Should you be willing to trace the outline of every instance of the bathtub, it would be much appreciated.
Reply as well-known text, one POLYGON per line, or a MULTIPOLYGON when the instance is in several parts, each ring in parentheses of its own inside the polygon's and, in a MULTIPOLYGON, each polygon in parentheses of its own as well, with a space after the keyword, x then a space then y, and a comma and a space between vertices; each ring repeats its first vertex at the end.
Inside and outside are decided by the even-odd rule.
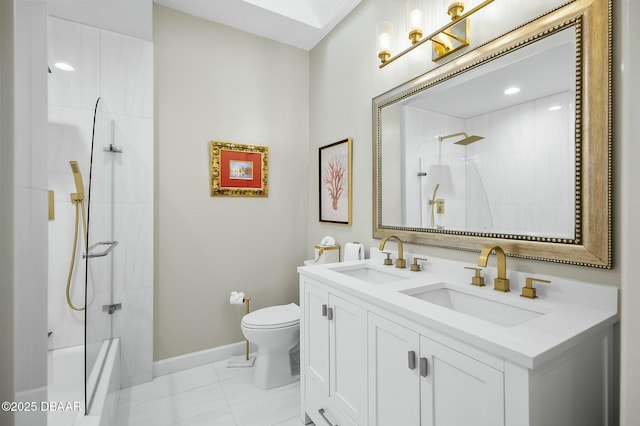
POLYGON ((84 345, 52 350, 48 354, 48 385, 47 402, 79 404, 78 410, 51 410, 47 412, 47 426, 67 426, 71 425, 80 426, 115 426, 115 417, 119 398, 120 380, 120 340, 116 338, 102 343, 98 357, 94 367, 89 376, 89 389, 94 388, 93 395, 86 396, 93 397, 89 412, 85 415, 84 355, 84 345))

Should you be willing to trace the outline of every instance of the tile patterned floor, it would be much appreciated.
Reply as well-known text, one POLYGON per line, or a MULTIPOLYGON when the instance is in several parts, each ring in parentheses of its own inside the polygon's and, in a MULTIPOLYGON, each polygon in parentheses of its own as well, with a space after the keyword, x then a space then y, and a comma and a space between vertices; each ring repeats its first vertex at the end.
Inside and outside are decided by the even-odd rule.
POLYGON ((300 387, 299 382, 266 391, 257 388, 253 383, 253 368, 227 368, 225 360, 217 363, 191 369, 156 378, 151 382, 121 390, 116 423, 120 426, 193 426, 197 425, 234 426, 301 426, 300 415, 300 387))

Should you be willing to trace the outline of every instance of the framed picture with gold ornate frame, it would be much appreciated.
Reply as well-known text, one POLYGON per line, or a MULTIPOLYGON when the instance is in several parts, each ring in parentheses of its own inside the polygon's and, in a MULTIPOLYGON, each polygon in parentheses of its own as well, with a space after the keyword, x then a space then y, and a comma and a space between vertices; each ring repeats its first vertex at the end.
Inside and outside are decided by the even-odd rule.
POLYGON ((319 148, 319 221, 324 222, 351 225, 352 213, 352 138, 348 138, 319 148))
POLYGON ((231 196, 268 197, 268 147, 216 141, 210 141, 210 196, 231 196))

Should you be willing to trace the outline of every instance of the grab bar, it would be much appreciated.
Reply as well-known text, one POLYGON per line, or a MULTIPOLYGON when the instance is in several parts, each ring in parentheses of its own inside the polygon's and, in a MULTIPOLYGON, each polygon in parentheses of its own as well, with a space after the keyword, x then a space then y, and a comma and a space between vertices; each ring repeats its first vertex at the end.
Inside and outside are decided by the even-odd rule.
POLYGON ((94 244, 89 247, 86 254, 83 254, 83 258, 103 257, 109 254, 119 243, 118 241, 101 241, 103 242, 98 242, 94 244), (93 249, 101 245, 107 245, 110 246, 103 251, 95 253, 90 253, 93 249))

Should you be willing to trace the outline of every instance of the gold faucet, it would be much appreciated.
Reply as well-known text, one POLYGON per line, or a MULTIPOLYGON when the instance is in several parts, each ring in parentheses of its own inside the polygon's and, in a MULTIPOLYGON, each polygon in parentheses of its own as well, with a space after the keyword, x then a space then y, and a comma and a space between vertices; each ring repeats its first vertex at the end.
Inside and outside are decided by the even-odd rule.
POLYGON ((497 278, 494 279, 494 291, 510 292, 510 287, 509 280, 506 276, 506 256, 503 249, 498 246, 488 246, 483 248, 478 259, 478 266, 486 267, 488 262, 489 257, 494 249, 497 257, 497 278))
POLYGON ((382 240, 379 246, 379 250, 381 251, 383 250, 386 243, 389 239, 394 238, 397 240, 398 250, 398 258, 396 261, 396 268, 406 268, 406 261, 403 257, 403 244, 400 238, 394 235, 392 235, 387 237, 382 240))

